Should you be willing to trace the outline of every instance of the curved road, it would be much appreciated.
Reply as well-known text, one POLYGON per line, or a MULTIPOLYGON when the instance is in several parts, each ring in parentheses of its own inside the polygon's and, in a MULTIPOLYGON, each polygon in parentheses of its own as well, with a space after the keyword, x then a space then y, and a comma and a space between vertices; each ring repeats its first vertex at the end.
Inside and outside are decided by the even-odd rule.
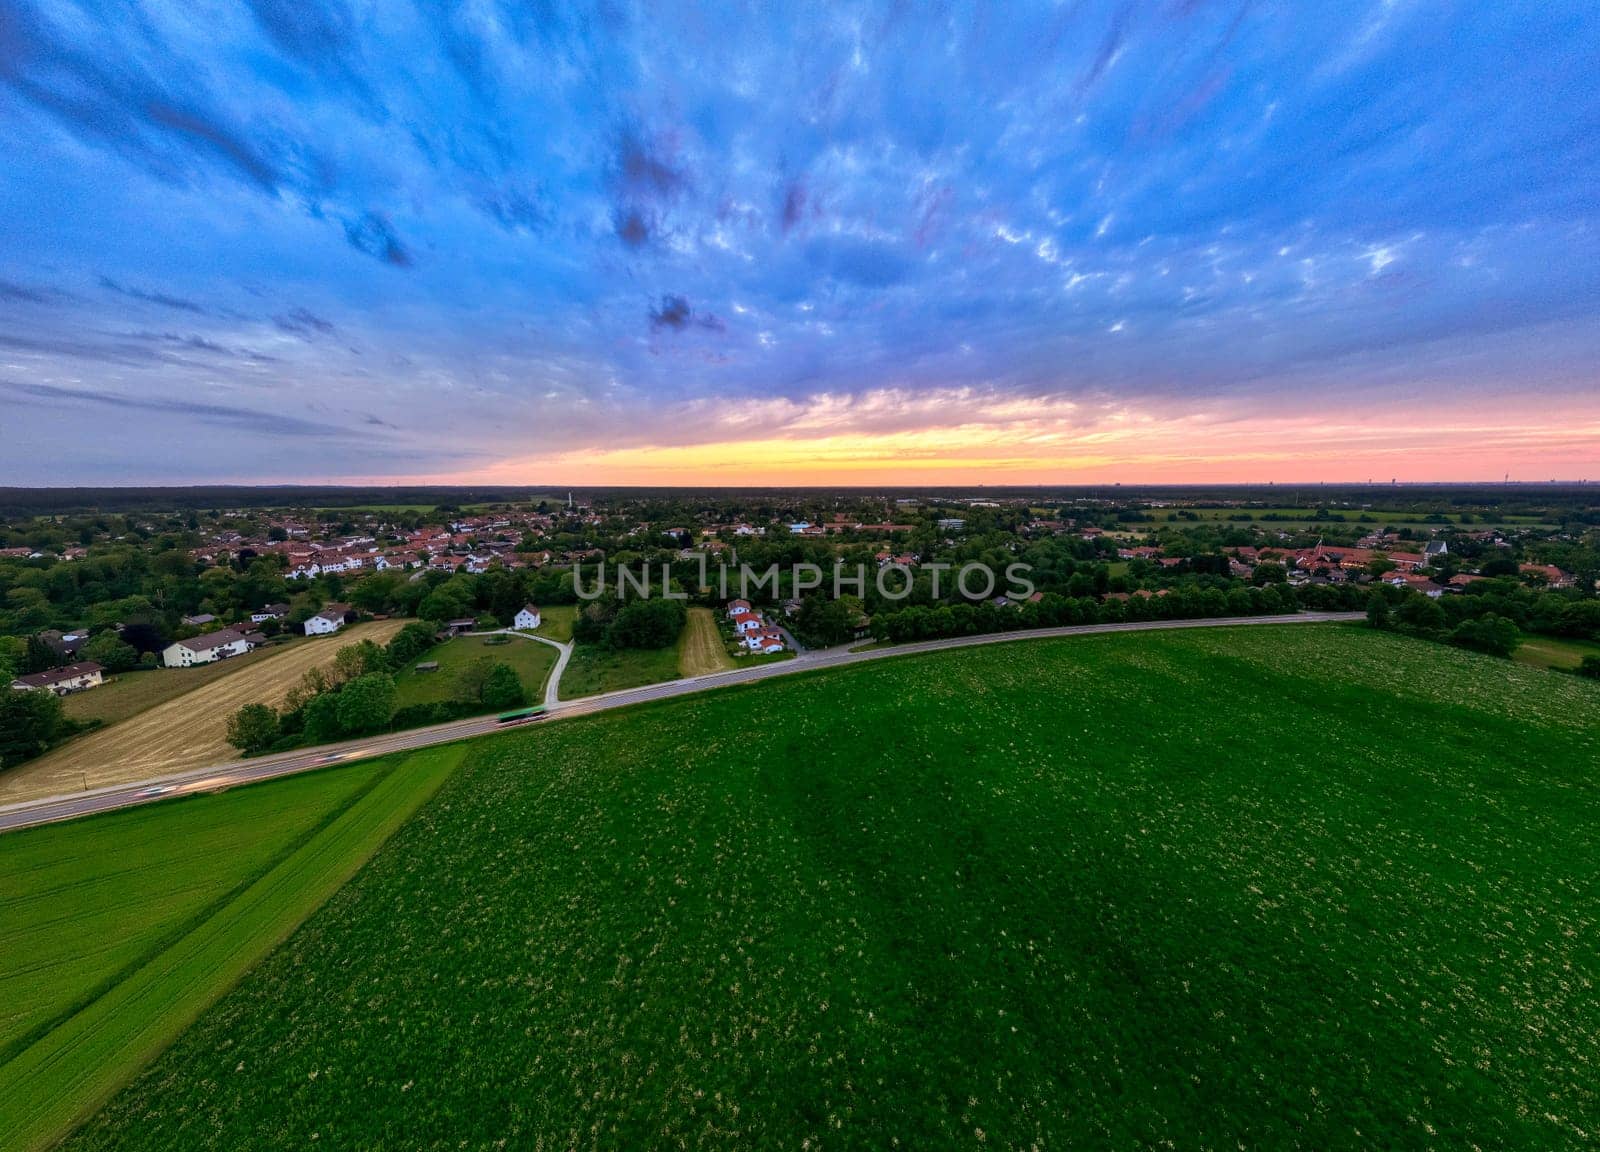
POLYGON ((572 647, 545 640, 564 651, 548 682, 545 712, 529 721, 501 725, 492 717, 477 717, 434 726, 219 765, 132 784, 123 784, 59 797, 0 807, 0 832, 133 806, 172 796, 211 791, 382 754, 451 742, 538 722, 542 723, 785 675, 888 658, 958 648, 1100 633, 1276 624, 1310 624, 1364 620, 1363 612, 1321 612, 1279 616, 1227 618, 1071 626, 933 640, 859 652, 839 648, 810 651, 789 661, 703 675, 569 701, 554 701, 555 689, 572 647))

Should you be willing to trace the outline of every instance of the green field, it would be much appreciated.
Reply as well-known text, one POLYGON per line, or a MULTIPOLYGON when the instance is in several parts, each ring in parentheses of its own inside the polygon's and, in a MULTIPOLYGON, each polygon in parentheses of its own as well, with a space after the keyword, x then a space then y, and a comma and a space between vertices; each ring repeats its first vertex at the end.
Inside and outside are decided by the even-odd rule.
POLYGON ((560 681, 559 698, 566 700, 646 685, 679 678, 679 645, 654 650, 631 649, 609 650, 599 645, 578 644, 560 681))
POLYGON ((1568 670, 1577 669, 1585 656, 1600 656, 1600 643, 1583 640, 1534 635, 1527 637, 1515 652, 1513 658, 1518 662, 1538 667, 1568 670))
POLYGON ((47 1147, 173 1041, 199 1014, 351 877, 372 852, 426 800, 466 753, 459 746, 299 777, 214 796, 180 800, 0 837, 0 940, 0 992, 5 998, 5 1040, 0 1050, 0 1149, 23 1150, 47 1147))
POLYGON ((555 605, 539 609, 541 621, 539 628, 535 630, 537 634, 562 643, 572 640, 572 626, 578 608, 574 605, 555 605))
POLYGON ((451 699, 460 671, 475 660, 484 657, 513 666, 532 700, 536 702, 543 698, 544 683, 559 656, 557 649, 537 641, 513 637, 503 644, 490 644, 487 637, 462 636, 447 640, 431 649, 396 675, 396 708, 451 699), (415 672, 415 663, 438 661, 439 670, 429 673, 415 672))
POLYGON ((1585 1148, 1600 1128, 1594 1037, 1599 1031, 1600 685, 1357 627, 1258 627, 1036 640, 886 661, 538 727, 470 746, 469 761, 358 876, 75 1137, 70 1148, 1066 1148, 1585 1148))

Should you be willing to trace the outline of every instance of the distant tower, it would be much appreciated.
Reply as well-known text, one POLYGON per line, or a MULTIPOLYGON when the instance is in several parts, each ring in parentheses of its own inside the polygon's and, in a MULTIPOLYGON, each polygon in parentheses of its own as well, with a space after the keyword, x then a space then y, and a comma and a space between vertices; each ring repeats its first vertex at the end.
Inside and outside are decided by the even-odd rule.
POLYGON ((570 512, 573 507, 573 496, 571 491, 569 489, 568 504, 568 508, 570 512))

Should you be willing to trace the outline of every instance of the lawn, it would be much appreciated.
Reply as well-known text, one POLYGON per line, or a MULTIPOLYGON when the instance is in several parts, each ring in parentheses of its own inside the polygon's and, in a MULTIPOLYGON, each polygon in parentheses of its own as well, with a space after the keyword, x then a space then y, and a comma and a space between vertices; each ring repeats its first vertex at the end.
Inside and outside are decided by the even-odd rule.
POLYGON ((1600 685, 1361 628, 1259 627, 1036 640, 886 661, 551 724, 471 745, 468 762, 362 872, 70 1142, 73 1149, 685 1147, 710 1148, 1583 1148, 1600 1128, 1592 1039, 1600 1030, 1595 922, 1600 904, 1600 685))
POLYGON ((131 782, 233 760, 239 755, 226 741, 226 724, 233 712, 246 703, 258 702, 277 706, 308 669, 332 662, 340 648, 366 638, 382 644, 405 623, 402 619, 350 625, 334 636, 309 639, 273 650, 259 659, 237 658, 244 666, 115 724, 89 733, 33 761, 0 773, 0 804, 70 793, 89 787, 131 782))
POLYGON ((541 625, 535 630, 537 634, 562 643, 571 641, 573 623, 578 608, 574 605, 554 605, 540 608, 541 625))
POLYGON ((679 649, 683 641, 681 635, 678 645, 656 650, 629 649, 609 650, 597 645, 577 644, 560 683, 559 699, 566 700, 678 679, 680 660, 679 649))
POLYGON ((0 955, 0 989, 6 994, 5 1043, 0 1049, 0 1148, 21 1152, 48 1147, 174 1040, 190 1023, 352 876, 389 835, 409 818, 466 754, 456 746, 293 778, 214 796, 176 801, 0 837, 4 950, 0 955))
POLYGON ((1513 657, 1518 662, 1539 667, 1567 670, 1576 669, 1586 656, 1600 656, 1600 644, 1584 640, 1541 636, 1528 636, 1518 648, 1513 657))
POLYGON ((533 703, 542 700, 544 684, 559 655, 556 649, 546 644, 523 638, 512 638, 501 644, 488 644, 489 637, 455 637, 435 646, 396 676, 396 708, 451 699, 459 672, 476 659, 487 657, 495 661, 511 665, 517 672, 533 703), (440 669, 430 673, 415 672, 414 663, 437 661, 440 669))

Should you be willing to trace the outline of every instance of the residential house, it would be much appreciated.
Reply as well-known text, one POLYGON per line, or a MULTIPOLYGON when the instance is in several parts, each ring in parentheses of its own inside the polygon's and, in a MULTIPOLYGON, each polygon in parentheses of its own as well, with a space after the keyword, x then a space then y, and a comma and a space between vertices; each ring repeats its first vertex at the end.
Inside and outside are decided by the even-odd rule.
POLYGON ((13 690, 48 690, 59 696, 96 687, 103 683, 103 667, 99 664, 91 661, 73 664, 15 678, 10 682, 13 690))
POLYGON ((209 663, 246 653, 252 645, 245 635, 234 629, 223 629, 216 632, 176 642, 162 651, 163 666, 170 668, 187 667, 199 664, 209 663))
POLYGON ((759 615, 751 612, 743 612, 732 617, 735 631, 742 635, 757 631, 764 627, 764 622, 759 615))
POLYGON ((1443 540, 1431 540, 1424 547, 1422 555, 1426 566, 1431 566, 1436 562, 1445 558, 1449 553, 1447 542, 1443 540))
POLYGON ((200 627, 216 623, 218 618, 212 614, 206 613, 200 613, 181 617, 181 623, 185 625, 200 627))
POLYGON ((526 605, 517 612, 514 618, 514 628, 521 630, 530 630, 537 629, 541 622, 541 615, 539 609, 532 605, 526 605))
POLYGON ((730 620, 742 614, 750 614, 753 610, 751 603, 744 599, 735 599, 726 606, 726 615, 730 620))
POLYGON ((276 603, 266 605, 261 609, 251 614, 250 619, 252 623, 257 624, 263 623, 268 620, 281 619, 287 615, 290 609, 288 603, 276 603))
POLYGON ((304 635, 322 635, 335 633, 344 626, 349 610, 348 604, 327 604, 322 611, 307 619, 304 624, 304 635))

